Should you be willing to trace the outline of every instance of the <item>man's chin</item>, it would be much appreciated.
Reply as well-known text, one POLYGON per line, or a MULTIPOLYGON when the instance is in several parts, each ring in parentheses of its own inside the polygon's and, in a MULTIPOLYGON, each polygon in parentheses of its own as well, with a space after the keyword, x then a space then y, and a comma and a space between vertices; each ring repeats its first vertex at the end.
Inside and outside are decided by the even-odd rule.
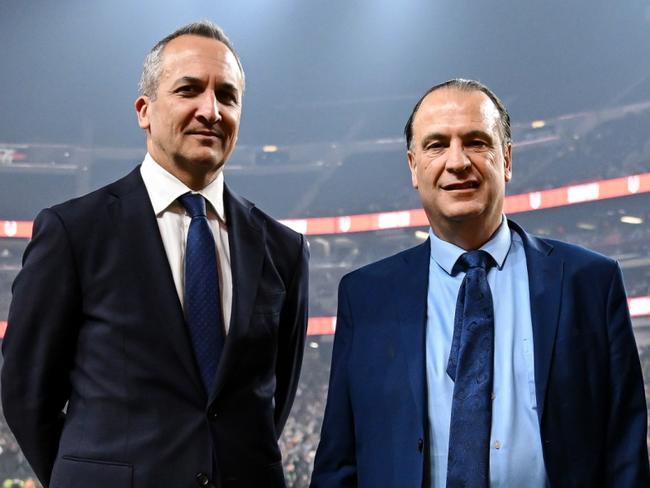
POLYGON ((501 223, 502 213, 494 211, 494 209, 481 206, 475 206, 446 212, 441 214, 442 218, 447 221, 450 226, 458 226, 458 228, 473 228, 478 233, 488 228, 491 231, 501 223))
POLYGON ((485 208, 477 205, 466 205, 460 205, 455 208, 450 208, 443 212, 444 217, 448 220, 458 222, 470 221, 476 219, 483 218, 485 213, 485 208))
POLYGON ((224 165, 224 158, 221 151, 196 151, 191 154, 186 155, 182 159, 185 165, 192 168, 201 168, 207 171, 209 171, 217 169, 224 165))

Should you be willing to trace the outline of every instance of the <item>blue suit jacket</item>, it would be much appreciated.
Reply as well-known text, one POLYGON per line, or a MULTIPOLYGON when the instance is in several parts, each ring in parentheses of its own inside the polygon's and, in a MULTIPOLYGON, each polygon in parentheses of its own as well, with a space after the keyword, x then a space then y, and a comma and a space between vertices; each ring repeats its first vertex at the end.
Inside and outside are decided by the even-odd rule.
POLYGON ((193 488, 197 486, 242 487, 284 487, 284 481, 277 439, 288 416, 297 385, 306 329, 307 249, 305 240, 225 188, 224 199, 229 238, 233 284, 232 320, 210 396, 204 390, 153 210, 138 167, 125 178, 88 195, 43 211, 36 219, 32 239, 25 253, 23 267, 15 282, 7 332, 3 342, 2 397, 6 419, 37 476, 50 488, 103 488, 154 487, 193 488))
MULTIPOLYGON (((545 465, 551 486, 594 487, 650 487, 646 438, 646 406, 641 371, 619 267, 613 260, 570 244, 532 237, 510 221, 511 228, 522 236, 527 260, 533 332, 536 392, 545 465)), ((427 398, 425 371, 425 336, 430 242, 422 244, 344 276, 339 289, 339 306, 327 405, 311 488, 363 487, 368 488, 418 488, 429 485, 427 398)))

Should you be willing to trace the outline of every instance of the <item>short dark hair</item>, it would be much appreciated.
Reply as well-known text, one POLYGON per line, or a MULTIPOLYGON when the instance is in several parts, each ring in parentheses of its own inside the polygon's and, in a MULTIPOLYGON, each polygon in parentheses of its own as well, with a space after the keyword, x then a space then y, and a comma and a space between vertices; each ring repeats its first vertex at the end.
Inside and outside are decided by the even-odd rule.
POLYGON ((506 108, 502 101, 486 86, 479 81, 455 78, 433 86, 422 96, 416 104, 405 126, 404 132, 406 140, 407 151, 411 149, 413 130, 412 126, 415 116, 419 109, 424 99, 433 92, 445 88, 451 88, 463 91, 480 91, 487 95, 494 104, 499 113, 500 119, 499 124, 502 141, 504 145, 511 143, 512 138, 511 134, 510 117, 506 108))
POLYGON ((232 52, 239 66, 242 76, 242 83, 244 83, 244 71, 240 59, 231 42, 223 30, 219 26, 208 20, 202 20, 182 26, 158 42, 146 56, 143 64, 143 68, 139 84, 139 94, 150 97, 154 101, 156 97, 162 71, 163 51, 166 45, 175 38, 185 35, 193 35, 216 40, 223 43, 232 52))

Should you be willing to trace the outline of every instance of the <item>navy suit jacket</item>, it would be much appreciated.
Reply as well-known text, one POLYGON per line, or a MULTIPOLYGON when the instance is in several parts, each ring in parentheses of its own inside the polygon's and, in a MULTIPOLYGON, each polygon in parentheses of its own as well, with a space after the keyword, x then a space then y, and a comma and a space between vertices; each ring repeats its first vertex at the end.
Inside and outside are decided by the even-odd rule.
POLYGON ((307 272, 308 250, 303 236, 289 230, 225 188, 224 201, 229 237, 233 284, 232 319, 211 394, 206 396, 152 207, 138 167, 125 178, 83 197, 42 211, 35 221, 33 236, 23 259, 23 268, 15 280, 6 335, 3 342, 2 397, 5 416, 28 461, 44 485, 54 488, 227 487, 281 487, 285 485, 277 440, 287 418, 296 390, 306 330, 307 272))
MULTIPOLYGON (((570 244, 532 237, 510 221, 511 228, 523 238, 528 270, 534 345, 535 383, 544 460, 551 487, 650 487, 646 438, 646 406, 641 371, 619 267, 613 260, 570 244)), ((430 244, 428 240, 420 245, 344 276, 339 289, 339 306, 328 398, 311 488, 363 487, 418 488, 429 485, 427 394, 425 371, 425 340, 430 244)))

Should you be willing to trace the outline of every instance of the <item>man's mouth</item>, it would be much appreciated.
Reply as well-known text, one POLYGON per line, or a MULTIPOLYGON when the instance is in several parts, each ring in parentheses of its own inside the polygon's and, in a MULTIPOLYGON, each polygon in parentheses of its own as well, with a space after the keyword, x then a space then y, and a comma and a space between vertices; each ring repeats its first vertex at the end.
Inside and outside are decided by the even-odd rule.
POLYGON ((204 130, 198 130, 190 131, 190 134, 194 135, 198 135, 206 137, 219 138, 219 139, 223 138, 223 134, 219 131, 207 130, 208 129, 204 130))
POLYGON ((441 186, 443 190, 448 191, 469 190, 479 188, 479 182, 472 180, 473 181, 458 182, 445 185, 441 186))

